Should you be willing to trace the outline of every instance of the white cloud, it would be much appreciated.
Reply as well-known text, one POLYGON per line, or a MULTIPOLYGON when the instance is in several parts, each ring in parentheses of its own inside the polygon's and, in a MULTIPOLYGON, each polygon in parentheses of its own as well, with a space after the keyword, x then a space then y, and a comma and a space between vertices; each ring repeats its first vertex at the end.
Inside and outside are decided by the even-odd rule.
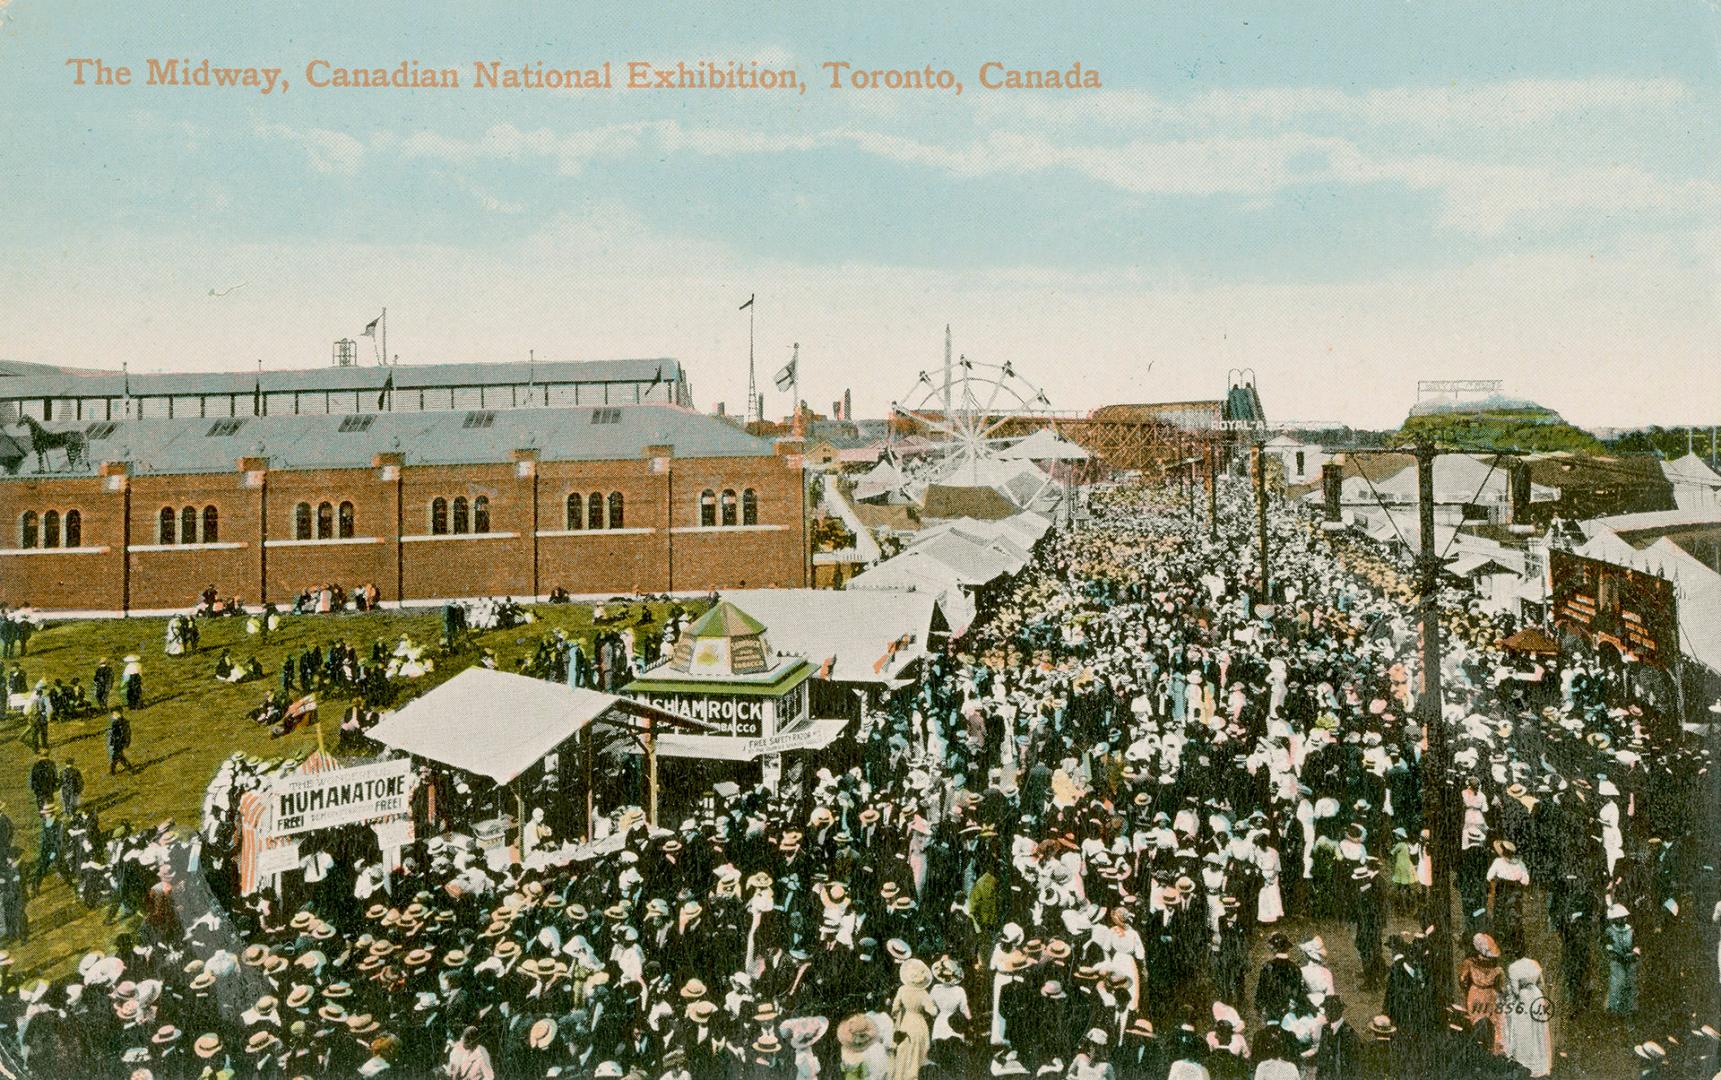
POLYGON ((344 132, 318 128, 301 129, 282 124, 262 123, 256 126, 256 133, 263 137, 295 144, 304 150, 313 169, 323 173, 351 174, 356 172, 364 156, 365 146, 360 140, 344 132))
POLYGON ((1677 80, 1663 78, 1638 80, 1602 77, 1583 79, 1523 79, 1477 84, 1381 88, 1358 93, 1334 87, 1298 86, 1206 90, 1181 99, 1133 89, 1110 89, 1062 96, 1047 94, 975 94, 974 109, 987 120, 1015 119, 1062 125, 1167 126, 1211 127, 1217 125, 1339 123, 1426 129, 1524 127, 1563 118, 1631 114, 1692 103, 1691 90, 1677 80))
MULTIPOLYGON (((874 115, 868 123, 787 132, 655 119, 564 129, 525 129, 505 121, 465 139, 432 130, 370 135, 368 149, 469 167, 486 162, 551 161, 562 175, 579 175, 594 161, 683 154, 718 159, 849 148, 883 160, 940 171, 961 178, 1067 171, 1133 196, 1239 197, 1248 211, 1266 210, 1284 190, 1307 185, 1394 185, 1435 196, 1438 228, 1489 237, 1513 228, 1559 228, 1587 216, 1709 213, 1721 203, 1721 181, 1661 174, 1628 159, 1608 161, 1606 143, 1581 141, 1560 125, 1611 116, 1617 136, 1642 116, 1675 117, 1694 101, 1690 90, 1673 79, 1601 79, 1519 80, 1475 86, 1390 88, 1359 93, 1321 87, 1210 91, 1175 103, 1144 92, 1115 90, 1075 96, 981 94, 973 116, 995 125, 974 135, 927 136, 924 127, 874 115), (1390 127, 1475 135, 1465 150, 1427 148, 1431 139, 1369 139, 1372 128, 1390 127)), ((354 172, 367 152, 366 144, 343 132, 270 125, 258 133, 299 144, 319 172, 354 172)))

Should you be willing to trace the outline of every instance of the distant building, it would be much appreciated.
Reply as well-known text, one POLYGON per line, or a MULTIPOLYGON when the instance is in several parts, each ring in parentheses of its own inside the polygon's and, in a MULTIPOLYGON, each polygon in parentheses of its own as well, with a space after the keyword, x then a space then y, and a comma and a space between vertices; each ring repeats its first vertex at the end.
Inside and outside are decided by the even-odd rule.
POLYGON ((646 359, 415 364, 384 366, 330 366, 285 370, 151 373, 56 367, 12 362, 0 363, 0 421, 9 422, 22 415, 44 422, 102 422, 129 419, 186 419, 617 405, 655 403, 693 407, 692 394, 681 364, 672 358, 646 359))
POLYGON ((1282 476, 1286 485, 1301 485, 1318 483, 1322 467, 1330 458, 1321 445, 1296 438, 1288 434, 1279 434, 1265 444, 1266 452, 1279 458, 1282 466, 1282 476))

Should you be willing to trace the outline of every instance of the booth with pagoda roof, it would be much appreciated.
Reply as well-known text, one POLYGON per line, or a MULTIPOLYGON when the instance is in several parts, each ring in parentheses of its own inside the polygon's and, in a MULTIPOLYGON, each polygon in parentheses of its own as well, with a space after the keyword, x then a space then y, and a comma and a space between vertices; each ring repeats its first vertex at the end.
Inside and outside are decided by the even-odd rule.
POLYGON ((682 632, 669 659, 647 670, 622 689, 622 693, 653 707, 708 725, 704 733, 666 732, 657 737, 657 755, 666 774, 663 783, 666 797, 676 790, 698 794, 722 782, 748 786, 761 782, 775 791, 785 780, 785 754, 790 756, 788 779, 797 781, 805 755, 828 747, 846 727, 843 719, 812 720, 809 711, 808 682, 818 670, 807 658, 778 652, 770 645, 767 627, 729 601, 721 601, 682 632))

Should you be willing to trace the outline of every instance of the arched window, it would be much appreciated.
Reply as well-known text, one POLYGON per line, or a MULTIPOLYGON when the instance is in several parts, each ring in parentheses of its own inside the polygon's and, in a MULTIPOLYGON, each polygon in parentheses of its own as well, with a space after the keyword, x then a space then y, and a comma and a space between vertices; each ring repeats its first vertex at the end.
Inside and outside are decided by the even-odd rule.
POLYGON ((26 511, 21 515, 19 529, 19 537, 20 547, 24 549, 32 549, 36 547, 38 542, 38 517, 34 511, 26 511))
POLYGON ((738 524, 737 511, 737 495, 732 489, 725 489, 721 496, 721 524, 726 527, 738 524))
POLYGON ((457 496, 453 501, 452 514, 452 532, 456 534, 464 534, 470 531, 469 507, 466 498, 457 496))
POLYGON ((316 535, 318 539, 329 539, 334 537, 334 507, 329 501, 319 503, 317 510, 316 535))
POLYGON ((81 512, 75 509, 67 511, 64 517, 64 543, 66 547, 72 548, 81 547, 81 512))
POLYGON ((742 524, 749 526, 758 524, 758 503, 757 494, 754 489, 748 488, 742 492, 742 524))
POLYGON ((699 500, 699 523, 701 527, 714 527, 717 523, 717 502, 715 492, 711 489, 705 489, 701 494, 699 500))
POLYGON ((219 541, 219 511, 214 505, 207 505, 202 511, 202 535, 204 543, 213 543, 219 541))
POLYGON ((179 544, 193 544, 197 542, 199 515, 197 508, 189 506, 182 508, 180 516, 179 544))
POLYGON ((170 544, 175 543, 177 515, 172 507, 163 507, 159 513, 158 534, 158 542, 162 544, 170 544))
POLYGON ((566 502, 566 530, 575 531, 583 528, 584 511, 584 499, 580 493, 576 492, 568 495, 566 502))
POLYGON ((477 533, 488 533, 490 529, 490 521, 489 502, 487 496, 477 496, 473 502, 473 531, 477 533))
POLYGON ((625 516, 624 511, 624 498, 621 492, 611 492, 608 498, 608 517, 607 528, 616 529, 624 527, 625 516))
POLYGON ((442 535, 448 533, 448 505, 446 500, 440 496, 432 501, 430 511, 430 530, 433 535, 442 535))
POLYGON ((349 539, 353 537, 355 532, 355 509, 352 501, 343 501, 338 507, 338 536, 343 539, 349 539))
POLYGON ((49 510, 42 515, 42 547, 47 548, 55 548, 60 546, 60 517, 57 511, 49 510))
POLYGON ((313 538, 312 525, 312 510, 309 502, 301 502, 296 505, 294 513, 294 522, 295 538, 299 540, 308 540, 313 538))
POLYGON ((604 502, 603 497, 600 493, 594 492, 589 495, 588 500, 587 527, 591 529, 604 529, 604 502))

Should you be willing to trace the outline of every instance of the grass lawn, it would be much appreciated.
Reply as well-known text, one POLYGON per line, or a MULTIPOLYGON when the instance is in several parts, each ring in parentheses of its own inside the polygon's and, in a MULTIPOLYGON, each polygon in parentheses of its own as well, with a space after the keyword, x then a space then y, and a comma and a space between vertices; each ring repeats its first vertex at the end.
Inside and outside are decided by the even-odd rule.
MULTIPOLYGON (((366 658, 373 640, 397 641, 403 633, 434 650, 441 633, 440 610, 431 609, 283 618, 281 627, 264 642, 245 634, 245 618, 202 620, 200 652, 187 657, 167 657, 163 650, 166 619, 93 620, 53 624, 30 639, 28 656, 6 663, 8 669, 20 661, 32 686, 38 678, 80 679, 88 689, 98 660, 110 658, 117 678, 112 700, 122 700, 117 681, 123 656, 133 652, 143 658, 144 705, 130 713, 134 741, 128 756, 139 773, 109 776, 106 757, 106 715, 52 724, 50 753, 58 765, 70 757, 86 777, 84 805, 96 812, 103 830, 125 820, 140 830, 170 819, 185 830, 197 828, 205 789, 220 761, 236 751, 268 758, 303 757, 316 747, 316 728, 307 725, 278 740, 245 715, 278 686, 282 658, 343 639, 366 658), (258 656, 266 676, 261 680, 231 685, 214 679, 214 664, 224 647, 237 664, 258 656)), ((14 948, 13 980, 65 975, 89 948, 106 946, 123 926, 103 924, 104 911, 86 909, 57 875, 51 875, 28 907, 30 941, 14 948)), ((472 635, 455 657, 438 657, 435 670, 423 678, 401 682, 397 706, 478 662, 484 646, 495 651, 499 669, 512 670, 553 627, 588 642, 596 634, 589 605, 532 606, 536 623, 472 635)), ((36 817, 26 779, 34 756, 26 741, 22 717, 15 713, 0 721, 0 799, 13 821, 29 884, 37 839, 36 817)), ((318 704, 328 746, 334 749, 339 721, 351 699, 319 691, 318 704)), ((628 623, 636 622, 645 605, 629 604, 628 623)), ((654 618, 659 626, 668 604, 654 604, 654 618)))

